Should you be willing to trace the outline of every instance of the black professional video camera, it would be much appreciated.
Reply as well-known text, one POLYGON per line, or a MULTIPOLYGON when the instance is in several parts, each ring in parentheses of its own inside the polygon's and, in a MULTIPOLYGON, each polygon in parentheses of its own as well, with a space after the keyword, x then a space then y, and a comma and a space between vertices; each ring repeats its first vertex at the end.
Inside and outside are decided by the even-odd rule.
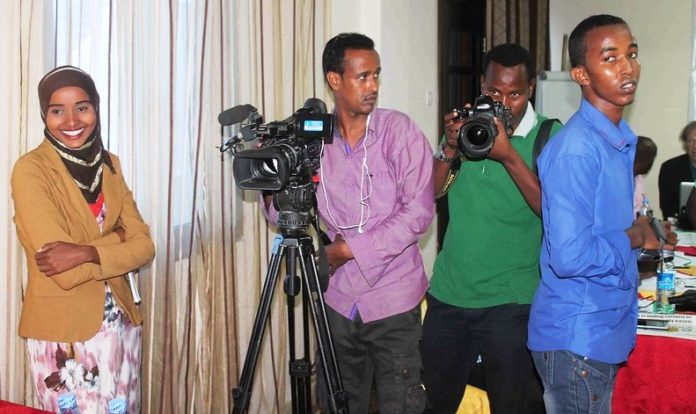
POLYGON ((511 131, 512 127, 512 113, 510 108, 500 103, 495 101, 490 96, 484 95, 480 95, 475 101, 473 108, 453 109, 458 114, 454 119, 455 122, 465 120, 458 133, 458 143, 460 151, 469 158, 481 158, 486 157, 493 147, 495 138, 499 132, 494 121, 494 117, 501 119, 507 131, 511 131))
POLYGON ((252 105, 238 105, 223 112, 217 117, 222 126, 241 124, 239 133, 226 142, 220 150, 224 152, 230 150, 234 156, 233 173, 238 186, 242 189, 268 191, 273 192, 273 204, 279 212, 278 226, 285 232, 292 233, 304 231, 311 219, 309 212, 314 205, 314 196, 315 185, 312 180, 314 172, 319 168, 323 141, 328 141, 333 135, 332 114, 326 114, 326 105, 319 98, 308 98, 300 109, 284 120, 264 123, 263 118, 252 105), (255 141, 254 148, 244 149, 243 141, 255 141))
POLYGON ((252 105, 236 106, 221 113, 217 119, 224 126, 241 123, 240 133, 225 144, 222 150, 231 149, 235 158, 233 165, 233 173, 238 186, 243 189, 278 191, 294 180, 310 181, 313 173, 319 166, 322 139, 331 138, 333 131, 332 116, 326 113, 326 107, 323 101, 310 97, 293 115, 281 121, 263 123, 263 118, 252 105), (257 140, 257 147, 250 149, 240 148, 241 140, 248 141, 257 140))

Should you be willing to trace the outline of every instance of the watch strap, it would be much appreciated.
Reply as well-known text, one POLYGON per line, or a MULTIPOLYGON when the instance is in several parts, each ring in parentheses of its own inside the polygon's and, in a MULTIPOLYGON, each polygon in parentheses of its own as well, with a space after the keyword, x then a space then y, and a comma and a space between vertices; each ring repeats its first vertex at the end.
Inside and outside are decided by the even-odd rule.
POLYGON ((444 151, 444 147, 445 145, 444 143, 439 145, 439 151, 434 155, 435 159, 436 159, 442 162, 446 162, 451 164, 460 157, 457 156, 451 158, 447 156, 444 151))

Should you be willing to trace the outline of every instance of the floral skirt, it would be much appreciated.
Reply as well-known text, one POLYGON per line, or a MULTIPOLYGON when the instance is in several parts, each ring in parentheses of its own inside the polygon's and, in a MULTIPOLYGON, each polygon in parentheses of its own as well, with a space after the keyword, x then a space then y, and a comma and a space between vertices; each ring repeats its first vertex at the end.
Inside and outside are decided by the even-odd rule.
POLYGON ((115 302, 107 285, 106 299, 103 322, 95 336, 83 342, 63 343, 31 339, 27 339, 27 351, 37 395, 43 410, 58 411, 57 400, 59 395, 68 392, 75 393, 82 414, 101 413, 108 413, 108 402, 115 397, 125 398, 128 403, 128 413, 140 413, 140 377, 142 330, 140 326, 134 327, 115 302))

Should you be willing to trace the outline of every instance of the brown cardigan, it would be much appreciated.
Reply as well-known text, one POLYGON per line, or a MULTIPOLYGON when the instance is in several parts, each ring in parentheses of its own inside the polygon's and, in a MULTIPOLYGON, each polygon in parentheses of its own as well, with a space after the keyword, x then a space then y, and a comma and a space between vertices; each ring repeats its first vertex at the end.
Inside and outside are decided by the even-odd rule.
POLYGON ((150 262, 154 256, 154 245, 149 234, 149 229, 140 216, 131 193, 124 180, 118 158, 111 154, 116 175, 104 164, 102 190, 107 211, 102 233, 83 196, 58 155, 49 142, 45 139, 38 147, 20 158, 14 166, 11 182, 15 213, 14 219, 19 237, 27 257, 29 276, 19 326, 19 336, 58 342, 84 341, 94 336, 102 323, 105 294, 104 282, 108 283, 118 304, 126 313, 131 322, 136 325, 141 324, 142 318, 133 300, 124 274, 150 262), (62 241, 96 246, 101 264, 86 263, 48 278, 38 270, 33 254, 45 244, 54 241, 62 241), (126 231, 126 241, 122 243, 113 231, 118 219, 126 231))

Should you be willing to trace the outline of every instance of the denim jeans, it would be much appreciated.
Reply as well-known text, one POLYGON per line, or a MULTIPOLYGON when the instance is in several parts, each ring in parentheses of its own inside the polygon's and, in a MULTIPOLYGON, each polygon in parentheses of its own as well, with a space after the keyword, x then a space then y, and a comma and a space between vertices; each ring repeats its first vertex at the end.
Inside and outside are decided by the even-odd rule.
POLYGON ((548 414, 566 413, 589 414, 606 414, 611 413, 612 396, 615 380, 619 365, 606 363, 590 359, 565 350, 539 352, 532 350, 532 356, 537 370, 541 378, 544 388, 544 400, 546 408, 548 414))

